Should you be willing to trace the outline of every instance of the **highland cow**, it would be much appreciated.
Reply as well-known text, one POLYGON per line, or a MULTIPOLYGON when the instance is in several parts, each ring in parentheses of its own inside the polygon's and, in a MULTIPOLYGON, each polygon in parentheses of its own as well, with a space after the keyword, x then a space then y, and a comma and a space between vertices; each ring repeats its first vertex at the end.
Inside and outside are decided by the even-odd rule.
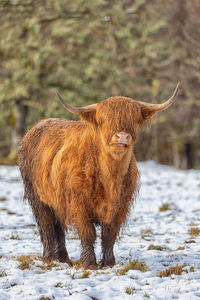
POLYGON ((96 234, 95 226, 101 226, 102 255, 101 266, 112 266, 115 262, 113 247, 121 226, 125 221, 137 190, 138 172, 136 161, 133 150, 137 137, 138 130, 144 122, 150 119, 158 112, 167 108, 172 104, 178 89, 178 84, 171 98, 162 104, 153 104, 137 101, 127 97, 112 97, 98 103, 81 108, 77 108, 65 103, 60 94, 57 92, 58 97, 67 110, 80 116, 80 121, 71 121, 52 118, 41 121, 26 134, 19 145, 18 157, 19 165, 25 188, 24 196, 30 203, 37 223, 43 247, 43 255, 46 260, 57 260, 71 264, 65 245, 65 228, 75 228, 81 241, 82 251, 80 260, 83 267, 93 269, 97 268, 97 264, 94 249, 96 234))

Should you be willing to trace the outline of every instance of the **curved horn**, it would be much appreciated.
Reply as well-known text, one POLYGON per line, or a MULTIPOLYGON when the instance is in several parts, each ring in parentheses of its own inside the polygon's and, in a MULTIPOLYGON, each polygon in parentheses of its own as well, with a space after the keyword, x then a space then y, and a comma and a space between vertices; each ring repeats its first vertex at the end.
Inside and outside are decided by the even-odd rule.
POLYGON ((180 83, 179 81, 172 95, 168 100, 161 104, 154 104, 143 102, 137 101, 143 106, 141 107, 151 108, 155 110, 155 111, 159 111, 167 109, 170 105, 171 106, 175 99, 175 97, 177 94, 180 84, 180 83))
POLYGON ((65 102, 64 100, 58 91, 57 89, 55 92, 63 106, 69 111, 74 114, 80 114, 84 112, 88 112, 96 110, 96 105, 98 104, 93 104, 88 106, 82 107, 74 107, 65 102))

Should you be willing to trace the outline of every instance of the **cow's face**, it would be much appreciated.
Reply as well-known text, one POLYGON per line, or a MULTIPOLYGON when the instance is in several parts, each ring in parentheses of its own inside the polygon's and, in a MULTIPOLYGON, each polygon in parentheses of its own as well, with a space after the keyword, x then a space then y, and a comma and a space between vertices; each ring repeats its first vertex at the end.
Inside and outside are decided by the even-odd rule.
POLYGON ((96 118, 97 133, 105 150, 113 156, 120 156, 120 157, 128 151, 132 150, 135 142, 136 142, 138 129, 142 121, 141 109, 140 105, 136 102, 129 98, 123 97, 113 97, 103 101, 97 105, 95 118, 96 118))

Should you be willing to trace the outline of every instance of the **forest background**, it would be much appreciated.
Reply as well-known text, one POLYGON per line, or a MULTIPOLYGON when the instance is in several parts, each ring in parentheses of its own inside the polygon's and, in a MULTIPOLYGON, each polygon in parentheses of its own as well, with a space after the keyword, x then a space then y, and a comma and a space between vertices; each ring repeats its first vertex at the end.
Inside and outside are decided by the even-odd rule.
POLYGON ((0 158, 0 163, 10 163, 15 162, 17 145, 21 136, 39 120, 47 117, 75 118, 61 106, 54 93, 55 88, 59 89, 65 99, 75 106, 82 106, 97 102, 114 95, 129 96, 137 100, 158 103, 167 98, 171 95, 178 81, 181 81, 181 88, 174 104, 171 108, 157 117, 140 135, 135 152, 138 160, 154 159, 158 162, 175 166, 179 168, 200 168, 200 0, 194 0, 112 0, 95 0, 91 1, 79 0, 0 0, 0 158))

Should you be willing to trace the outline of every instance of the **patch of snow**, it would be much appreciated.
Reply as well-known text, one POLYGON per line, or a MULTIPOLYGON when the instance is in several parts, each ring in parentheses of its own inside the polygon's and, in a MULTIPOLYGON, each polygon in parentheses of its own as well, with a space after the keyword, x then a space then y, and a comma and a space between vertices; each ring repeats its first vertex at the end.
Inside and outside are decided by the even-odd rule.
MULTIPOLYGON (((42 248, 33 216, 27 202, 23 201, 23 187, 18 168, 12 167, 0 166, 0 300, 37 300, 47 296, 51 299, 87 300, 92 299, 104 300, 113 299, 117 300, 126 299, 151 299, 162 300, 167 299, 194 300, 200 298, 200 235, 192 236, 188 233, 191 228, 200 228, 200 171, 194 170, 182 171, 169 167, 159 165, 152 161, 139 163, 140 175, 140 191, 135 204, 131 211, 127 227, 122 230, 121 237, 115 244, 116 265, 112 268, 90 271, 88 278, 82 278, 83 270, 70 268, 66 264, 58 263, 53 267, 45 268, 45 264, 41 260, 42 248), (140 262, 146 264, 148 268, 146 272, 135 270, 130 270, 121 276, 119 271, 129 262, 137 259, 140 262), (176 265, 183 266, 183 271, 181 275, 172 274, 168 277, 158 277, 158 273, 176 265), (22 255, 30 255, 32 261, 28 268, 19 268, 20 262, 16 259, 22 255), (148 250, 150 245, 163 247, 159 250, 148 250), (164 204, 168 204, 168 209, 160 212, 160 207, 164 204)), ((80 242, 72 233, 68 233, 66 239, 67 250, 73 261, 80 257, 80 242)), ((101 257, 101 245, 99 237, 95 247, 98 261, 101 257)))

